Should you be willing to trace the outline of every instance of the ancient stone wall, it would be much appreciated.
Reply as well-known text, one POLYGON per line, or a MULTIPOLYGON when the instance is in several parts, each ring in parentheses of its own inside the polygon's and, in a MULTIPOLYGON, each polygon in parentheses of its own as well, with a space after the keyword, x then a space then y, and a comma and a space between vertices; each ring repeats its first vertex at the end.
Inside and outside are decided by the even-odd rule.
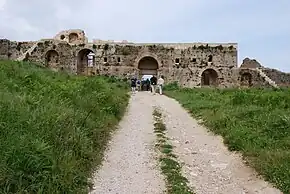
MULTIPOLYGON (((138 67, 139 61, 145 57, 154 59, 157 64, 156 68, 157 74, 165 77, 166 82, 178 81, 182 86, 189 87, 198 87, 202 85, 203 77, 207 76, 208 82, 204 81, 204 85, 213 85, 224 87, 230 87, 233 83, 233 71, 237 66, 237 54, 236 45, 208 44, 196 43, 186 44, 142 44, 103 42, 99 41, 99 44, 87 43, 73 43, 66 40, 59 40, 60 36, 64 34, 72 33, 72 31, 63 31, 57 35, 55 39, 43 39, 39 41, 36 46, 29 54, 26 59, 49 67, 53 69, 58 69, 67 70, 74 73, 88 75, 111 75, 121 77, 139 76, 141 71, 138 67), (95 54, 94 62, 92 66, 88 68, 87 60, 87 56, 90 52, 95 54), (204 76, 203 74, 206 70, 210 72, 204 76)), ((11 59, 15 59, 24 54, 35 42, 24 43, 2 41, 1 52, 7 56, 7 43, 11 59)))
MULTIPOLYGON (((240 69, 237 65, 237 44, 233 43, 224 44, 202 43, 130 43, 126 41, 119 42, 95 40, 89 44, 83 30, 67 30, 59 33, 52 39, 42 39, 36 42, 18 42, 6 40, 0 40, 0 57, 14 59, 19 59, 19 56, 24 55, 23 59, 35 62, 56 70, 62 70, 81 75, 103 75, 123 77, 139 76, 145 72, 156 72, 157 75, 164 75, 166 83, 176 81, 182 86, 187 87, 215 86, 220 87, 251 86, 251 87, 262 86, 268 86, 264 79, 255 69, 262 66, 255 60, 251 60, 246 57, 240 69), (146 58, 148 69, 144 69, 144 64, 138 65, 146 58)), ((285 80, 277 83, 288 83, 290 76, 278 74, 285 80)), ((277 76, 271 71, 264 69, 270 78, 277 76)))

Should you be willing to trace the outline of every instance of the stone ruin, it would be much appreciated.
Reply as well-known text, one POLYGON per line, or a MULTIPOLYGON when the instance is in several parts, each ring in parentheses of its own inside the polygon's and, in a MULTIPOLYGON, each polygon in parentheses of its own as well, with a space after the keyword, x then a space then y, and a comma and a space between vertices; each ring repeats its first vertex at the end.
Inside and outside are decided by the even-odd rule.
POLYGON ((122 78, 128 78, 132 76, 136 76, 140 78, 143 75, 164 75, 166 83, 176 81, 183 87, 201 87, 205 86, 224 87, 257 87, 262 86, 271 87, 288 86, 290 82, 290 74, 284 73, 277 70, 266 68, 259 64, 256 60, 244 59, 243 64, 238 68, 237 59, 238 54, 237 47, 237 43, 134 43, 126 41, 112 41, 95 40, 89 42, 83 30, 75 29, 59 32, 53 39, 42 39, 38 41, 22 42, 11 41, 6 39, 0 39, 0 58, 22 61, 29 61, 34 62, 55 70, 67 71, 75 74, 91 76, 98 75, 116 76, 122 78))

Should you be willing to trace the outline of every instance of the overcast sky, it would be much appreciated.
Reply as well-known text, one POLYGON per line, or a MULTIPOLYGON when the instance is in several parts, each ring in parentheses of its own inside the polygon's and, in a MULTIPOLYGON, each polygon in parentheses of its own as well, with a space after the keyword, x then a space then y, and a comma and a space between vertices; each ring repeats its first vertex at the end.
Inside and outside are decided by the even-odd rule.
POLYGON ((52 0, 48 1, 42 0, 0 0, 0 38, 7 38, 13 40, 37 40, 43 38, 51 38, 60 31, 66 29, 83 29, 89 39, 118 40, 125 40, 137 42, 237 42, 239 50, 239 65, 245 57, 255 58, 266 66, 290 72, 290 0, 277 0, 277 4, 272 0, 81 0, 52 0))

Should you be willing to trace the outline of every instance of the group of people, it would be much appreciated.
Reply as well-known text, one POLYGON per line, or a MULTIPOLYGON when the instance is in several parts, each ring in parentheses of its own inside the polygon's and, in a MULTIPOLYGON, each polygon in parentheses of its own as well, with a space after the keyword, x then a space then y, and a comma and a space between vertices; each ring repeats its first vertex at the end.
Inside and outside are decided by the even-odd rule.
POLYGON ((142 81, 142 82, 135 77, 131 78, 131 89, 134 94, 137 91, 141 91, 142 88, 146 87, 146 89, 148 92, 150 87, 150 91, 154 94, 156 93, 156 89, 158 89, 160 95, 162 95, 163 88, 164 84, 164 78, 162 75, 157 81, 157 77, 155 77, 154 75, 149 79, 151 80, 147 79, 146 81, 142 81))

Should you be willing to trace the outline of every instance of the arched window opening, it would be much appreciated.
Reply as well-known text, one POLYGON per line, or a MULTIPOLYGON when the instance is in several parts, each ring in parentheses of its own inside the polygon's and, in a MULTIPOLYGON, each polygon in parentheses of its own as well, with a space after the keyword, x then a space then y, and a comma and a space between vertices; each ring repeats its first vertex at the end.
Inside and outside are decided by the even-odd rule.
POLYGON ((78 38, 78 34, 76 33, 73 33, 69 34, 69 43, 71 43, 75 42, 78 38))
POLYGON ((59 55, 57 51, 55 50, 51 50, 47 51, 47 52, 45 56, 45 66, 50 67, 56 68, 58 66, 59 62, 59 55))

